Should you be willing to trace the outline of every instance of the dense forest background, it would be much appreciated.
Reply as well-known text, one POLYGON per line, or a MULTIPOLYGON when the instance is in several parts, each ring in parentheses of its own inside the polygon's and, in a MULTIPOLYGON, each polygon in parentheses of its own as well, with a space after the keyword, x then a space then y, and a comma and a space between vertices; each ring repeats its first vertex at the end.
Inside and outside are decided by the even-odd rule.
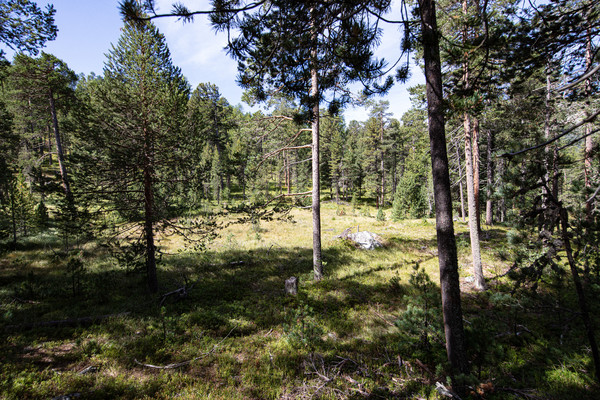
POLYGON ((29 0, 8 0, 0 3, 0 41, 17 52, 12 60, 0 59, 0 302, 3 331, 0 396, 8 398, 204 398, 374 398, 598 398, 600 359, 595 336, 600 294, 599 222, 600 158, 598 150, 600 5, 591 0, 517 1, 402 2, 402 21, 387 20, 388 1, 310 2, 215 1, 205 10, 190 10, 179 3, 170 14, 156 14, 152 2, 122 1, 122 35, 107 54, 103 74, 84 76, 41 48, 56 36, 52 7, 42 10, 29 0), (226 51, 239 63, 239 79, 247 104, 265 104, 264 111, 248 112, 231 105, 209 79, 193 89, 172 60, 164 37, 152 19, 178 17, 192 24, 194 15, 209 13, 215 28, 230 38, 226 51), (385 92, 422 67, 427 83, 410 88, 411 108, 400 116, 392 116, 385 92), (398 25, 402 59, 383 61, 372 56, 384 24, 398 25), (379 232, 384 248, 359 251, 347 237, 348 228, 379 232), (340 112, 349 104, 361 104, 370 111, 366 121, 345 121, 340 112), (300 276, 299 294, 284 295, 284 279, 300 276), (362 92, 349 93, 358 82, 362 92))

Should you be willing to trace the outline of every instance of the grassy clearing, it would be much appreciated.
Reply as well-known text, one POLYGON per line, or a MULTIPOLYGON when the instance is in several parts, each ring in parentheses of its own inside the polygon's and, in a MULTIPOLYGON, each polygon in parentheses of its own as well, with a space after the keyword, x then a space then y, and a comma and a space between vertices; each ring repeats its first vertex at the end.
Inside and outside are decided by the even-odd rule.
MULTIPOLYGON (((160 307, 158 298, 146 293, 143 275, 124 270, 97 244, 88 242, 74 258, 81 261, 80 267, 68 261, 74 257, 60 253, 60 243, 51 235, 34 239, 0 257, 0 298, 3 329, 0 347, 0 399, 39 399, 75 393, 86 399, 118 398, 253 399, 440 398, 434 388, 437 381, 446 382, 443 337, 441 329, 435 231, 433 220, 380 222, 366 212, 328 203, 323 206, 323 251, 327 278, 318 283, 312 282, 311 223, 309 210, 294 210, 294 222, 270 221, 252 225, 231 225, 202 253, 178 252, 183 242, 175 237, 161 242, 162 250, 173 255, 163 257, 160 268, 161 294, 177 289, 186 281, 194 286, 181 301, 170 295, 160 307), (370 252, 357 250, 334 237, 347 228, 356 226, 382 235, 387 247, 370 252), (98 323, 25 329, 25 324, 118 313, 98 323), (300 278, 300 294, 295 297, 284 296, 283 281, 292 275, 300 278), (164 367, 183 362, 175 368, 154 368, 147 365, 164 367)), ((514 292, 509 282, 495 279, 488 293, 471 293, 467 226, 456 223, 466 326, 472 370, 472 398, 507 399, 515 398, 596 399, 600 393, 590 377, 592 364, 579 319, 569 311, 577 308, 570 287, 558 280, 546 283, 537 293, 514 292)), ((508 269, 511 251, 505 242, 505 228, 488 229, 483 245, 484 264, 489 278, 508 269)))

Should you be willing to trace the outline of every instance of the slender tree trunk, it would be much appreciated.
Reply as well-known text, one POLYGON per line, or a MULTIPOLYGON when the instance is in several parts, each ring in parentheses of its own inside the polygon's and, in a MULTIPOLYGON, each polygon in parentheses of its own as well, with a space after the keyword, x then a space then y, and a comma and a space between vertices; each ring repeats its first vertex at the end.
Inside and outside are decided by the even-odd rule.
POLYGON ((479 142, 479 122, 478 118, 474 117, 472 119, 472 147, 473 155, 473 185, 475 209, 475 216, 474 220, 477 228, 477 232, 481 233, 481 229, 480 190, 480 165, 479 142))
POLYGON ((292 192, 291 175, 290 156, 288 151, 285 152, 286 156, 286 180, 287 194, 291 194, 292 192))
POLYGON ((436 224, 441 291, 447 355, 454 374, 469 373, 463 324, 456 245, 453 226, 451 193, 445 133, 442 80, 438 32, 435 11, 435 0, 419 0, 419 11, 421 20, 422 36, 424 55, 430 143, 435 202, 436 224))
MULTIPOLYGON (((467 198, 470 236, 474 281, 474 288, 477 290, 485 290, 485 283, 481 261, 479 237, 479 218, 477 201, 478 191, 478 184, 479 178, 474 176, 478 173, 478 168, 473 164, 478 164, 478 150, 473 151, 475 135, 478 130, 478 123, 476 119, 472 122, 469 112, 465 110, 463 115, 464 129, 465 159, 465 172, 467 183, 467 198), (477 156, 477 162, 475 162, 475 156, 477 156)), ((467 51, 465 50, 463 62, 463 75, 462 79, 464 90, 468 92, 470 89, 470 71, 468 55, 467 51)), ((462 34, 463 38, 463 44, 467 43, 468 29, 465 24, 462 34)), ((467 0, 463 0, 462 5, 462 10, 466 18, 468 12, 467 0)))
POLYGON ((471 133, 470 118, 466 112, 464 115, 464 130, 465 152, 466 173, 467 185, 467 197, 470 235, 472 259, 474 279, 474 286, 476 290, 485 290, 486 288, 482 267, 480 250, 479 233, 476 221, 477 216, 474 186, 474 180, 473 161, 470 131, 471 133))
POLYGON ((50 89, 49 94, 50 109, 52 120, 57 154, 63 187, 68 203, 73 204, 73 198, 71 190, 63 153, 62 144, 60 134, 58 121, 54 97, 53 93, 50 89))
POLYGON ((462 222, 465 222, 465 210, 464 197, 463 186, 462 169, 459 147, 457 144, 456 148, 457 160, 458 165, 459 185, 459 192, 461 208, 461 216, 462 222))
POLYGON ((486 165, 487 179, 486 202, 486 225, 490 226, 493 225, 493 204, 492 199, 493 191, 494 169, 494 163, 492 158, 494 142, 494 135, 491 129, 487 131, 487 156, 486 165))
POLYGON ((568 232, 568 214, 566 209, 559 204, 560 219, 562 227, 562 237, 566 253, 577 295, 582 318, 583 320, 591 350, 594 363, 596 380, 600 383, 600 357, 594 331, 593 325, 589 315, 589 308, 584 294, 583 287, 573 255, 568 232))
MULTIPOLYGON (((312 208, 313 230, 313 264, 314 278, 317 282, 323 278, 323 270, 321 246, 321 229, 320 206, 320 175, 319 142, 320 137, 319 126, 320 111, 319 106, 319 95, 320 97, 317 66, 316 29, 313 24, 313 48, 311 54, 312 59, 311 74, 311 96, 314 103, 312 113, 312 190, 312 208)), ((314 14, 314 9, 310 11, 314 14)))

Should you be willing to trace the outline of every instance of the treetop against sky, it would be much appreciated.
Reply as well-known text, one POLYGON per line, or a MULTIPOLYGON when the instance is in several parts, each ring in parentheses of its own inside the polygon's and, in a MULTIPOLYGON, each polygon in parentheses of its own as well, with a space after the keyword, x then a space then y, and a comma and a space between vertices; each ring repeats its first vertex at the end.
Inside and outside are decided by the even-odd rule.
MULTIPOLYGON (((118 7, 120 0, 54 0, 48 1, 40 0, 36 3, 43 9, 48 4, 53 4, 56 11, 55 20, 59 31, 56 40, 47 43, 43 51, 50 53, 63 60, 77 73, 101 75, 103 70, 106 54, 117 41, 123 25, 118 7)), ((201 82, 210 82, 216 84, 231 104, 241 104, 242 89, 234 82, 237 75, 237 63, 227 55, 223 49, 227 39, 225 34, 216 34, 205 16, 197 16, 192 23, 184 23, 176 18, 160 18, 153 21, 165 36, 175 65, 180 67, 194 89, 201 82)), ((411 105, 406 88, 423 82, 422 74, 419 67, 413 64, 412 77, 407 84, 396 84, 385 98, 390 101, 390 110, 398 119, 411 105)), ((398 26, 382 26, 384 33, 381 44, 376 51, 377 57, 385 59, 392 64, 400 54, 401 31, 398 26)), ((346 121, 368 119, 368 111, 363 108, 349 108, 344 113, 346 121)), ((191 9, 209 9, 210 1, 187 0, 181 2, 191 9)), ((172 0, 156 0, 157 12, 169 12, 172 7, 172 0)), ((388 17, 393 19, 399 8, 396 0, 388 17)), ((13 53, 4 48, 10 60, 13 53)), ((250 109, 244 104, 245 111, 250 109)), ((361 89, 357 85, 356 92, 361 89)))

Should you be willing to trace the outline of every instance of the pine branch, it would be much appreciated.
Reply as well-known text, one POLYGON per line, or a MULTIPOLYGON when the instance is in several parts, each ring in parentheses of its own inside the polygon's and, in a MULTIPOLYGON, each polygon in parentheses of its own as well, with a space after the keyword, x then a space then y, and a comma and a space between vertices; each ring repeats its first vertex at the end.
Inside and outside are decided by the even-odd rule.
POLYGON ((517 155, 544 147, 547 145, 552 143, 567 135, 583 125, 590 122, 593 122, 600 113, 600 111, 596 111, 595 113, 584 119, 575 125, 549 140, 540 144, 524 149, 515 152, 509 153, 504 153, 499 156, 502 157, 510 158, 517 155))

